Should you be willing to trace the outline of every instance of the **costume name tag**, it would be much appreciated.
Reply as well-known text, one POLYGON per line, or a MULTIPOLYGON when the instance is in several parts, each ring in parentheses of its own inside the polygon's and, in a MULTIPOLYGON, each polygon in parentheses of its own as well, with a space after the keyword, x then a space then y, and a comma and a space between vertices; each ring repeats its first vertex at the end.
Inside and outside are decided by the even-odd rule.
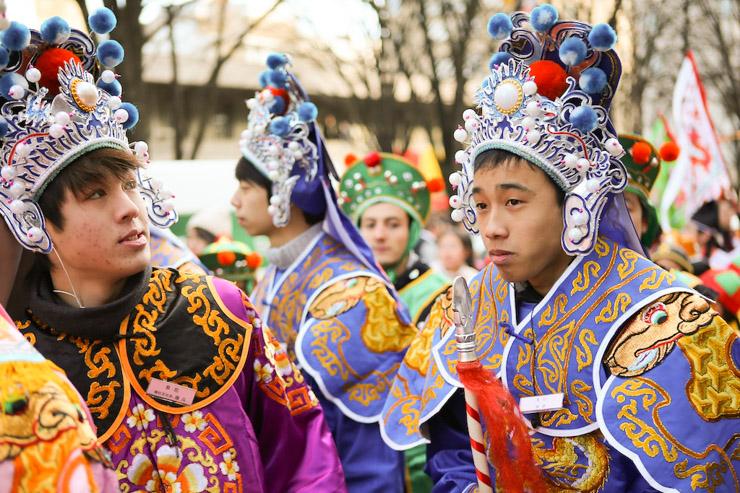
POLYGON ((191 405, 195 396, 195 390, 191 388, 174 383, 161 380, 156 378, 152 378, 146 391, 150 395, 175 403, 185 405, 191 405))
POLYGON ((563 408, 564 393, 554 393, 556 394, 551 394, 523 397, 520 399, 519 404, 520 409, 523 414, 535 413, 553 411, 563 408))

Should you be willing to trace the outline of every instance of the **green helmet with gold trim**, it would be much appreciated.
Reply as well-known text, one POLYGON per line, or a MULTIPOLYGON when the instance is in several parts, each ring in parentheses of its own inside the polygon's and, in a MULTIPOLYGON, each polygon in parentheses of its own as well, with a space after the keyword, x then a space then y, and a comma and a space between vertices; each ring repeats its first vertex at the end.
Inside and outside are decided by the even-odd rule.
POLYGON ((650 203, 650 193, 660 170, 661 158, 654 146, 641 136, 626 134, 619 134, 618 139, 625 151, 624 155, 621 159, 627 170, 629 178, 625 192, 631 192, 638 196, 647 220, 647 230, 640 236, 641 243, 645 246, 652 245, 660 231, 656 208, 650 203))
POLYGON ((387 153, 372 152, 362 159, 350 163, 340 182, 339 200, 340 206, 353 222, 358 226, 363 213, 371 206, 378 203, 389 203, 399 206, 408 214, 411 220, 407 252, 413 248, 418 240, 421 230, 426 222, 431 208, 431 196, 429 187, 423 176, 417 168, 400 156, 387 153))

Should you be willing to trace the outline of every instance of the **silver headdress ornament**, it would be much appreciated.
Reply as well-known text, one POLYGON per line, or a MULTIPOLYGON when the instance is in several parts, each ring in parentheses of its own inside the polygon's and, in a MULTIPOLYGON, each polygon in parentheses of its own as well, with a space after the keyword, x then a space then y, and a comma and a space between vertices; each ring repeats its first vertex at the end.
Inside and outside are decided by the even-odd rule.
MULTIPOLYGON (((105 41, 96 47, 88 35, 72 28, 61 17, 52 17, 43 23, 39 32, 12 21, 0 38, 0 67, 4 73, 0 79, 0 96, 6 100, 0 109, 0 213, 19 242, 27 249, 48 254, 53 248, 38 201, 49 183, 71 162, 90 151, 101 148, 111 148, 133 153, 143 168, 149 161, 148 148, 145 142, 129 143, 125 132, 138 122, 138 111, 134 105, 120 101, 121 85, 111 69, 123 61, 123 48, 114 40, 105 41), (92 73, 101 73, 97 81, 92 73)), ((150 220, 159 227, 170 226, 177 218, 169 199, 172 195, 161 189, 161 184, 146 176, 140 167, 137 172, 140 190, 146 201, 150 220)), ((115 27, 116 19, 110 10, 103 8, 94 12, 89 19, 92 31, 106 35, 115 27)))
POLYGON ((449 181, 458 189, 450 200, 453 219, 461 223, 472 233, 478 233, 472 190, 475 160, 482 152, 493 149, 506 150, 537 165, 566 193, 563 209, 564 230, 561 244, 567 253, 585 255, 593 249, 599 230, 599 222, 609 195, 623 190, 627 182, 627 173, 619 158, 625 154, 609 122, 608 107, 618 82, 621 70, 619 60, 612 48, 617 39, 613 31, 606 23, 594 26, 574 21, 558 22, 556 9, 549 5, 541 5, 530 13, 497 14, 489 20, 488 31, 496 39, 506 39, 490 62, 491 71, 477 91, 475 101, 480 112, 470 109, 463 113, 464 126, 455 131, 455 139, 466 146, 454 155, 462 170, 452 174, 449 181))
POLYGON ((283 227, 289 222, 291 198, 294 189, 301 179, 310 182, 317 178, 319 155, 318 147, 311 139, 311 130, 318 113, 316 106, 310 102, 294 75, 287 70, 289 59, 285 54, 271 54, 267 59, 268 69, 261 74, 260 83, 263 89, 246 102, 249 111, 247 128, 241 133, 240 148, 243 156, 252 162, 272 183, 269 211, 276 227, 283 227))

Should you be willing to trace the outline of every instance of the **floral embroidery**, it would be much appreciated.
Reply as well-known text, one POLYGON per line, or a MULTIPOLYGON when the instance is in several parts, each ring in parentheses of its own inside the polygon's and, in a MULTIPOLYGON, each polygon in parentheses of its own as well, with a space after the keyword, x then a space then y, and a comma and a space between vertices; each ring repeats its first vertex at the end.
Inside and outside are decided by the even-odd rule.
POLYGON ((163 491, 172 492, 185 492, 200 493, 206 489, 208 482, 205 477, 202 464, 190 463, 181 470, 182 454, 176 449, 165 444, 156 451, 157 470, 147 455, 140 453, 133 458, 132 464, 127 473, 128 479, 137 486, 142 486, 146 489, 137 491, 154 492, 163 491))
POLYGON ((269 383, 272 379, 273 366, 269 362, 262 365, 260 361, 255 360, 254 365, 255 376, 257 380, 262 382, 269 383))
POLYGON ((195 411, 192 413, 184 414, 182 418, 184 425, 185 430, 190 433, 195 432, 196 429, 201 431, 207 426, 207 421, 203 417, 202 411, 195 411))
POLYGON ((155 417, 152 409, 146 408, 141 404, 137 404, 131 411, 131 416, 128 417, 127 422, 128 426, 132 428, 136 428, 140 430, 144 430, 148 427, 148 423, 154 421, 155 417))
POLYGON ((219 464, 221 472, 228 477, 229 480, 234 481, 236 480, 236 474, 240 471, 239 466, 230 452, 224 452, 223 457, 224 461, 219 464))

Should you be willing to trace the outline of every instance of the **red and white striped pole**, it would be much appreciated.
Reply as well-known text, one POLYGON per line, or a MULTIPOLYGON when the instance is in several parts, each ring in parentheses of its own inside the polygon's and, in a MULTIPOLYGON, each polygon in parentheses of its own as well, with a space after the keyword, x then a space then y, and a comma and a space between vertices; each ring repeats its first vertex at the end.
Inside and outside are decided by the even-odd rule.
MULTIPOLYGON (((465 279, 459 276, 454 282, 453 291, 453 308, 458 357, 458 361, 468 363, 477 361, 475 335, 472 318, 472 302, 465 279)), ((466 405, 466 416, 472 454, 478 482, 478 493, 493 493, 492 483, 490 475, 485 442, 477 400, 472 392, 465 388, 464 392, 466 405)))

